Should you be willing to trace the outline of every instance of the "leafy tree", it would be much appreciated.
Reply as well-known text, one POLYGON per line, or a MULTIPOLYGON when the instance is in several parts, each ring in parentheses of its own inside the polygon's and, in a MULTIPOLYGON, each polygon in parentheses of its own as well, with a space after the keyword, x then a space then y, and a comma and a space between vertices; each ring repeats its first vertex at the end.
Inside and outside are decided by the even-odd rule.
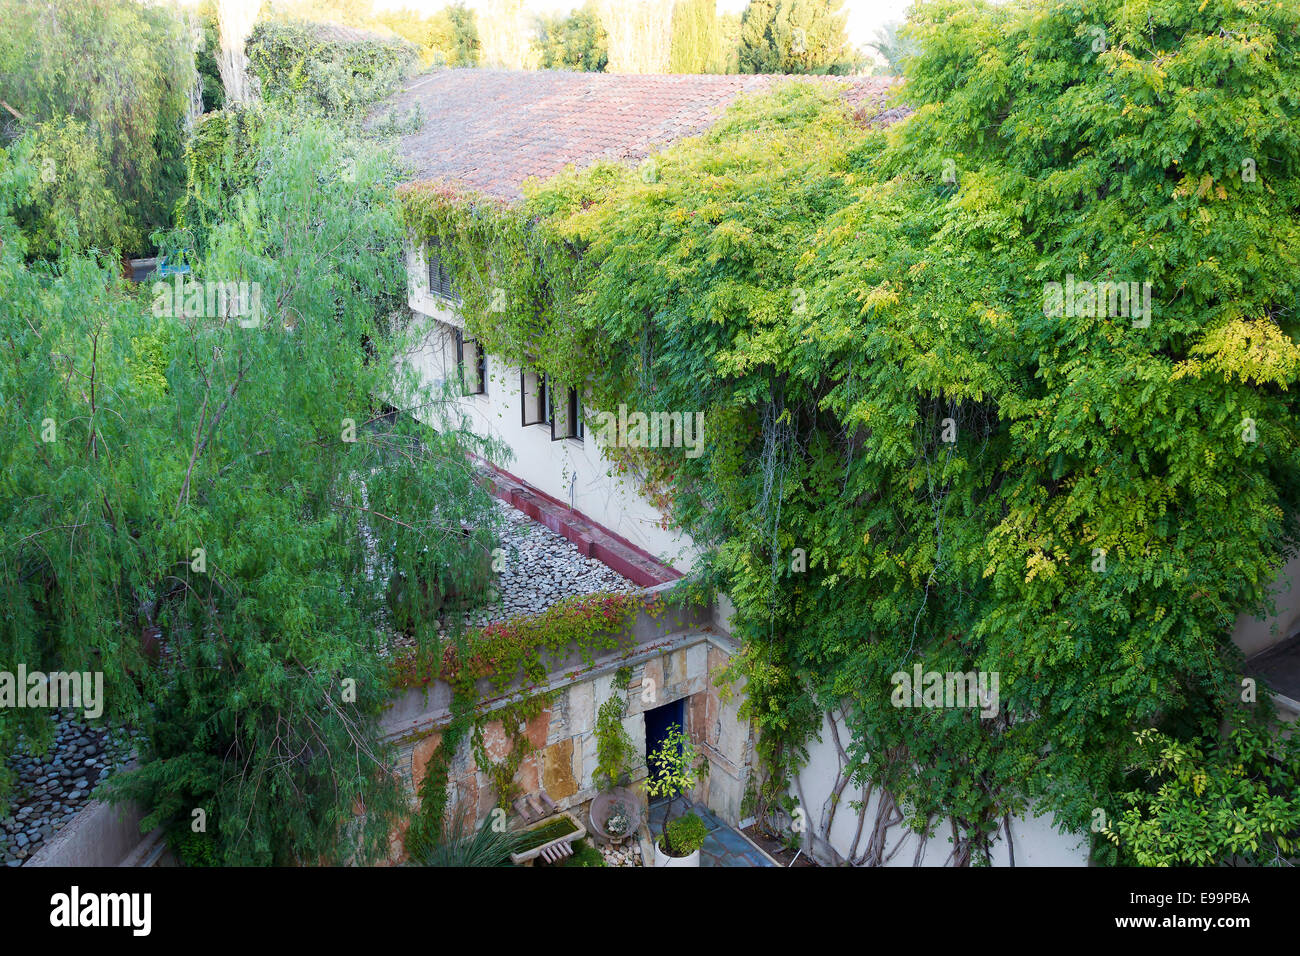
POLYGON ((474 12, 460 1, 448 5, 444 11, 451 28, 451 46, 447 59, 447 65, 454 67, 468 67, 477 66, 481 59, 481 42, 474 12))
POLYGON ((1199 738, 1184 742, 1149 728, 1135 733, 1138 753, 1131 773, 1138 788, 1120 795, 1125 808, 1103 833, 1118 849, 1122 863, 1149 866, 1190 866, 1226 863, 1255 866, 1293 866, 1300 855, 1300 737, 1282 732, 1276 724, 1266 725, 1235 712, 1232 729, 1225 737, 1215 722, 1208 722, 1199 738))
MULTIPOLYGON (((405 281, 395 165, 388 153, 318 123, 269 118, 253 135, 255 177, 228 200, 226 214, 213 224, 195 277, 208 283, 248 283, 240 308, 160 282, 132 296, 112 273, 90 260, 66 258, 57 275, 25 267, 12 219, 0 219, 0 336, 4 487, 0 589, 9 611, 0 630, 0 667, 102 670, 112 715, 139 723, 148 737, 139 769, 112 779, 112 796, 140 800, 148 809, 145 826, 167 825, 185 852, 232 864, 365 860, 386 852, 390 824, 405 805, 377 737, 377 720, 388 697, 386 593, 390 579, 454 581, 475 574, 495 519, 465 452, 490 450, 466 437, 458 418, 420 434, 380 416, 386 406, 448 408, 402 360, 415 333, 399 320, 405 281), (196 810, 205 811, 207 846, 192 836, 196 810)), ((0 733, 10 742, 28 711, 0 710, 0 733)), ((0 165, 7 198, 35 171, 0 165)), ((416 638, 433 653, 437 622, 422 621, 416 638)))
POLYGON ((774 31, 778 0, 750 0, 742 15, 740 31, 740 42, 738 58, 740 73, 764 74, 780 72, 781 57, 775 41, 774 31))
POLYGON ((539 17, 537 23, 538 37, 535 41, 542 68, 596 72, 604 72, 608 63, 608 36, 593 5, 589 4, 565 16, 539 17))
POLYGON ((356 119, 396 86, 414 68, 418 53, 407 40, 340 30, 329 25, 297 21, 262 21, 255 27, 247 43, 250 70, 261 79, 262 96, 293 108, 305 108, 339 119, 356 119))
POLYGON ((717 28, 713 33, 714 44, 709 61, 708 72, 722 74, 735 74, 740 72, 741 15, 737 13, 726 13, 717 16, 717 28))
POLYGON ((771 39, 780 55, 778 72, 796 74, 850 73, 855 65, 848 43, 846 28, 846 14, 841 10, 842 0, 781 0, 770 28, 771 39))
POLYGON ((168 226, 171 207, 184 184, 182 156, 185 116, 195 77, 191 34, 179 16, 165 6, 113 0, 0 0, 0 100, 8 104, 9 138, 33 137, 29 147, 56 161, 54 169, 35 181, 38 193, 20 202, 23 225, 37 238, 29 252, 52 256, 50 242, 76 235, 79 248, 117 249, 130 253, 145 251, 150 232, 168 226), (72 146, 74 139, 83 153, 54 156, 54 150, 72 146))
POLYGON ((109 159, 98 140, 84 122, 65 115, 59 119, 31 126, 14 147, 15 162, 30 166, 37 174, 30 179, 29 190, 15 218, 27 237, 30 251, 45 258, 57 258, 62 248, 81 249, 91 245, 105 250, 129 248, 137 242, 138 232, 128 220, 128 212, 110 185, 109 159))
POLYGON ((678 0, 673 10, 670 62, 670 73, 704 73, 717 44, 716 0, 678 0))
POLYGON ((839 10, 839 0, 751 0, 742 17, 739 55, 740 71, 750 73, 848 73, 856 66, 849 50, 846 29, 846 14, 839 10))

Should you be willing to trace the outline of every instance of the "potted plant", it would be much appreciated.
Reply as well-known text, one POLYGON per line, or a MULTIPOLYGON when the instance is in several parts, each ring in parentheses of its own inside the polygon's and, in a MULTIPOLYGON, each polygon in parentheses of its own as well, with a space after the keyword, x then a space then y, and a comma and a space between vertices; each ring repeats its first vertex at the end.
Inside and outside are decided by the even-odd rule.
POLYGON ((702 820, 692 811, 673 819, 672 810, 676 799, 692 790, 698 782, 701 772, 698 767, 699 755, 693 744, 678 725, 671 725, 658 751, 651 754, 648 763, 652 769, 643 786, 651 797, 668 797, 669 803, 663 833, 655 843, 655 866, 699 866, 699 850, 708 831, 702 820))
POLYGON ((698 867, 701 847, 707 835, 707 827, 701 818, 694 812, 689 812, 666 822, 664 832, 654 846, 654 866, 659 867, 698 867))

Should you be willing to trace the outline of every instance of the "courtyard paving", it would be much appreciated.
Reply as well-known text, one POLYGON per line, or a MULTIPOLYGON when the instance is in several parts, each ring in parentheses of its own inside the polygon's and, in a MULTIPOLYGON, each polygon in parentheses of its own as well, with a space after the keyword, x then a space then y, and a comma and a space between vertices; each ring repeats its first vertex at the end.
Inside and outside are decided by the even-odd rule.
MULTIPOLYGON (((699 815, 704 822, 708 832, 700 853, 700 867, 776 867, 775 863, 764 853, 739 832, 718 818, 703 806, 691 804, 689 809, 699 815)), ((649 825, 653 839, 657 840, 662 831, 669 804, 665 799, 650 805, 649 825)), ((675 817, 681 809, 680 800, 674 810, 675 817)))

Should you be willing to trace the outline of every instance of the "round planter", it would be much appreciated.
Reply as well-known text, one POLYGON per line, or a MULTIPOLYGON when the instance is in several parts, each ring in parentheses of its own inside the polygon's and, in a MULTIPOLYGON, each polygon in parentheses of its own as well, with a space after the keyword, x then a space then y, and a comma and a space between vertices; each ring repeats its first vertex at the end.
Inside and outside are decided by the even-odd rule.
POLYGON ((672 857, 665 854, 660 847, 657 838, 654 843, 654 867, 699 867, 700 849, 685 857, 672 857))
POLYGON ((627 788, 617 788, 610 791, 603 791, 592 800, 589 810, 590 829, 600 842, 614 846, 622 844, 635 834, 641 817, 640 806, 636 796, 627 788), (604 827, 605 821, 611 811, 621 803, 629 819, 629 832, 619 835, 609 834, 604 827))

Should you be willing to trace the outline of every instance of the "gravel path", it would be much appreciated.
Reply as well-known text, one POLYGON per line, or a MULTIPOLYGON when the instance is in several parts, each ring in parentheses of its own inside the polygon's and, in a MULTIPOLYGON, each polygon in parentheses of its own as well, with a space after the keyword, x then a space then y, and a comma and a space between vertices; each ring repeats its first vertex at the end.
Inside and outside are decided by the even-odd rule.
POLYGON ((565 597, 597 593, 636 590, 635 584, 596 559, 583 556, 572 542, 532 519, 514 507, 497 499, 496 504, 508 521, 501 544, 506 554, 506 564, 499 577, 500 602, 472 612, 469 616, 471 624, 482 625, 518 615, 540 613, 565 597))

